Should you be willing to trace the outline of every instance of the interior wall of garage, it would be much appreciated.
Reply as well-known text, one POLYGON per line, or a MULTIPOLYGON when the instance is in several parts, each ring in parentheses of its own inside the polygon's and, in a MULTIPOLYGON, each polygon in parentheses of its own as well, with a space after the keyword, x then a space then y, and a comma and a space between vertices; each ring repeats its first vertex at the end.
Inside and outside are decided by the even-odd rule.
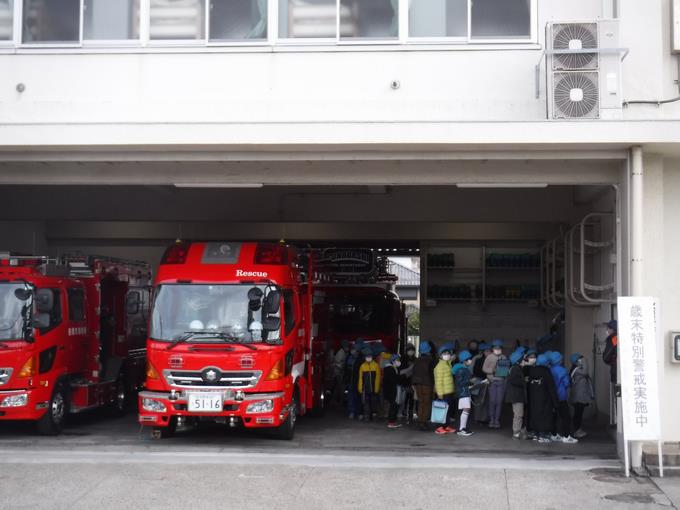
POLYGON ((5 251, 17 252, 23 254, 34 255, 47 254, 48 244, 46 234, 46 221, 21 221, 0 221, 0 240, 2 240, 2 244, 0 244, 0 252, 5 251))

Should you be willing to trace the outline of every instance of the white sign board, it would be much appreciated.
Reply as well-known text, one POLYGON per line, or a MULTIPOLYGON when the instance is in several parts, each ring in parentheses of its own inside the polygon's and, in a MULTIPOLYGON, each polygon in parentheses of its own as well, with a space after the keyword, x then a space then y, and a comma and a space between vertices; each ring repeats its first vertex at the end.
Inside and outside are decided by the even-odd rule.
POLYGON ((623 432, 625 441, 660 441, 661 435, 659 404, 659 394, 657 348, 659 340, 657 323, 659 311, 655 299, 651 297, 620 297, 618 301, 618 354, 620 362, 620 377, 622 393, 623 432))

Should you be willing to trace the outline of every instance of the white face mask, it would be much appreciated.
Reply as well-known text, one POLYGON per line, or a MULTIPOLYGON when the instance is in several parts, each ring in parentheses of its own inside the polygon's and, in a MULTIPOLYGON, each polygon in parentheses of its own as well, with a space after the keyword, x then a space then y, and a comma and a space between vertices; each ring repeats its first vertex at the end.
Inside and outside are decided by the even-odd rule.
POLYGON ((442 356, 442 360, 447 361, 451 360, 451 355, 449 354, 443 354, 442 356))
POLYGON ((401 366, 401 362, 399 361, 395 361, 394 364, 394 366, 398 368, 399 367, 401 366))
POLYGON ((409 357, 413 357, 415 355, 415 351, 411 350, 407 351, 406 353, 409 357))
POLYGON ((536 363, 537 359, 532 357, 527 359, 526 364, 530 366, 534 366, 536 363))
POLYGON ((473 360, 469 359, 467 360, 463 363, 467 366, 471 365, 472 361, 473 360))
POLYGON ((501 355, 502 353, 502 349, 496 348, 492 350, 495 355, 501 355))
POLYGON ((372 363, 373 359, 371 356, 369 356, 365 358, 365 361, 370 363, 371 361, 372 363))

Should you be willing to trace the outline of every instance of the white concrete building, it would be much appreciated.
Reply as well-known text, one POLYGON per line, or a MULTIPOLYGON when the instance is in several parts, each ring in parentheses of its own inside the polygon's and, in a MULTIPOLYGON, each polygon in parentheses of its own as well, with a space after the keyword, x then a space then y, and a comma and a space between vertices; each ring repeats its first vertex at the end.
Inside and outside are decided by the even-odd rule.
MULTIPOLYGON (((680 241, 680 102, 667 101, 679 96, 680 3, 665 0, 309 0, 0 0, 0 249, 57 253, 77 249, 135 256, 156 262, 164 246, 176 237, 345 241, 411 244, 422 253, 423 338, 443 339, 502 336, 509 340, 541 336, 561 309, 565 310, 564 348, 599 360, 606 321, 616 316, 615 295, 651 295, 661 302, 663 339, 658 345, 663 440, 680 442, 680 411, 673 392, 680 384, 680 365, 673 365, 670 332, 680 329, 680 268, 675 260, 680 241), (594 211, 607 215, 586 229, 600 240, 614 241, 572 272, 574 285, 566 290, 561 271, 544 266, 544 282, 493 277, 488 256, 541 251, 551 240, 545 259, 563 257, 565 233, 594 211), (436 276, 426 263, 427 254, 456 253, 470 274, 436 276), (600 302, 582 306, 581 272, 600 302), (471 294, 449 294, 462 284, 471 294), (533 297, 532 284, 545 291, 533 297)), ((598 412, 610 414, 607 367, 594 363, 598 412)))

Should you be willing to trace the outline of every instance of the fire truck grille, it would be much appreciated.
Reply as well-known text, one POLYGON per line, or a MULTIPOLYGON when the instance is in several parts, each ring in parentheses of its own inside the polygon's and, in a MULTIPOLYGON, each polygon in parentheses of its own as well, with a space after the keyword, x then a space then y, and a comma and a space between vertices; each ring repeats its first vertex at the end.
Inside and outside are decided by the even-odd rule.
POLYGON ((168 384, 175 387, 186 388, 248 388, 256 386, 261 376, 262 371, 230 371, 218 372, 217 376, 206 377, 206 369, 200 371, 174 370, 165 370, 164 375, 168 384))
POLYGON ((14 369, 10 368, 0 368, 0 386, 7 384, 14 369))

